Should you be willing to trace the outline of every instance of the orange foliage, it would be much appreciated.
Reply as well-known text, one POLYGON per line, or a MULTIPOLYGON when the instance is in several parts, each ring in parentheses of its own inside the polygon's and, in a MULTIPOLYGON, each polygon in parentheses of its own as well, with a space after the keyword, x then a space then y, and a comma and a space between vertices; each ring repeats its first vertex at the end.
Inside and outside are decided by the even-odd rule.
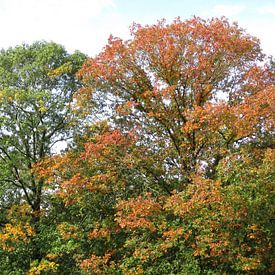
MULTIPOLYGON (((188 192, 192 198, 187 200, 183 198, 181 193, 174 193, 167 201, 165 208, 168 209, 172 209, 174 213, 180 216, 184 217, 190 215, 192 215, 193 211, 197 211, 198 209, 202 209, 206 206, 210 206, 214 209, 215 206, 220 206, 223 202, 223 196, 220 192, 220 182, 211 182, 213 181, 203 179, 198 177, 193 179, 193 184, 189 188, 188 192)), ((229 209, 224 209, 224 214, 227 215, 229 209)))
POLYGON ((84 271, 88 272, 92 272, 95 274, 101 274, 108 263, 110 259, 112 254, 111 253, 107 253, 103 256, 99 256, 93 255, 92 254, 90 258, 83 261, 82 262, 80 265, 80 266, 84 271))
POLYGON ((23 224, 13 224, 7 223, 2 229, 0 232, 0 245, 2 249, 10 252, 15 250, 17 245, 21 243, 28 243, 35 234, 33 229, 29 223, 23 224))
POLYGON ((133 198, 127 201, 120 201, 117 205, 117 211, 115 221, 119 224, 121 228, 131 229, 133 230, 141 228, 147 228, 152 231, 156 229, 154 224, 150 217, 152 217, 158 213, 161 209, 161 205, 152 198, 150 193, 146 193, 145 197, 141 197, 133 198))
MULTIPOLYGON (((132 25, 133 40, 125 41, 111 36, 105 49, 94 58, 89 59, 78 74, 86 87, 79 91, 77 107, 85 109, 88 100, 93 100, 93 92, 109 94, 118 101, 113 112, 125 122, 122 129, 105 126, 91 136, 87 135, 78 152, 71 151, 61 156, 55 156, 35 165, 33 169, 41 177, 58 185, 60 197, 68 204, 82 202, 85 192, 105 194, 107 199, 111 193, 110 213, 104 213, 109 219, 117 198, 128 196, 126 200, 119 200, 116 205, 115 221, 120 228, 97 224, 88 234, 89 239, 109 242, 115 229, 136 237, 154 235, 159 236, 153 240, 130 249, 131 257, 143 263, 158 259, 180 244, 191 250, 194 257, 208 266, 226 265, 247 272, 259 271, 267 255, 272 249, 268 235, 260 225, 248 220, 251 193, 241 195, 237 192, 243 183, 249 185, 255 176, 265 173, 252 163, 265 157, 269 171, 274 151, 251 148, 251 153, 243 153, 250 141, 274 129, 274 74, 269 67, 259 65, 263 60, 258 40, 248 35, 235 24, 230 25, 225 18, 206 20, 195 17, 182 23, 179 18, 169 25, 163 20, 152 26, 132 25), (142 176, 148 177, 149 184, 159 184, 155 194, 147 193, 141 196, 146 188, 132 191, 133 198, 126 188, 131 176, 125 168, 135 168, 142 186, 142 176), (233 170, 241 174, 236 164, 240 160, 251 170, 249 175, 234 176, 237 182, 232 195, 226 187, 227 181, 222 182, 217 171, 219 167, 230 174, 233 170), (240 237, 236 232, 241 231, 240 237)), ((105 270, 114 264, 111 260, 112 253, 107 250, 100 256, 93 254, 81 263, 83 271, 104 274, 105 270)), ((78 238, 77 228, 67 224, 60 224, 57 229, 64 239, 78 238)), ((128 274, 143 273, 142 267, 138 265, 127 270, 128 274)), ((269 181, 265 188, 269 188, 269 181)), ((122 269, 127 267, 127 262, 122 269)))
POLYGON ((70 204, 81 201, 81 194, 86 191, 106 193, 109 189, 119 185, 123 188, 124 186, 124 179, 120 177, 118 164, 122 167, 124 161, 129 162, 127 152, 129 148, 133 143, 135 139, 134 132, 131 132, 126 135, 117 130, 104 129, 102 134, 100 133, 89 139, 87 141, 84 145, 84 150, 78 153, 69 152, 61 156, 60 155, 45 159, 33 167, 33 171, 40 177, 47 180, 49 187, 58 188, 58 195, 63 198, 67 205, 70 204), (90 172, 89 167, 92 167, 93 173, 90 172))
POLYGON ((62 223, 57 226, 57 230, 61 236, 62 238, 66 240, 72 238, 76 238, 76 240, 79 236, 79 228, 76 227, 76 226, 68 224, 69 223, 62 223))
MULTIPOLYGON (((260 128, 266 131, 273 127, 273 121, 270 115, 274 107, 273 103, 274 93, 274 75, 268 66, 264 67, 259 65, 264 58, 259 46, 259 41, 255 38, 250 36, 235 23, 231 25, 225 18, 206 20, 196 17, 182 22, 179 18, 168 24, 163 20, 152 26, 142 26, 135 24, 131 28, 133 39, 128 41, 124 41, 118 38, 110 37, 108 44, 101 53, 94 58, 90 58, 78 73, 85 86, 78 96, 92 95, 95 90, 119 99, 116 108, 117 115, 129 120, 131 125, 139 129, 137 139, 142 141, 144 135, 149 137, 153 132, 155 136, 153 147, 157 144, 164 150, 153 157, 156 164, 163 167, 163 163, 158 164, 160 155, 173 156, 176 160, 180 172, 188 183, 191 179, 191 172, 198 172, 202 161, 206 161, 210 167, 214 155, 221 159, 226 156, 235 143, 244 138, 253 137, 258 133, 260 128)), ((87 150, 103 154, 104 138, 97 144, 87 145, 87 150)), ((106 154, 111 152, 106 150, 106 154)))

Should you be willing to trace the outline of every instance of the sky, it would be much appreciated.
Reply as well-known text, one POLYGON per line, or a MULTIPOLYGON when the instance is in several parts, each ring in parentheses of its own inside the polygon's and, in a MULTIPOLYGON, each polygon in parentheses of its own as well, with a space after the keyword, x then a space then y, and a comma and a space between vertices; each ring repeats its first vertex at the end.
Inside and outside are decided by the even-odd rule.
POLYGON ((79 50, 88 55, 93 56, 100 52, 106 43, 110 34, 125 39, 130 39, 129 27, 134 22, 142 24, 153 24, 164 17, 169 22, 179 16, 183 20, 188 19, 195 15, 206 18, 225 16, 231 21, 237 21, 240 27, 246 29, 248 33, 259 38, 264 53, 275 56, 275 0, 233 0, 229 1, 223 0, 112 0, 0 0, 0 48, 12 47, 24 43, 32 43, 39 40, 53 41, 62 44, 70 52, 79 50))

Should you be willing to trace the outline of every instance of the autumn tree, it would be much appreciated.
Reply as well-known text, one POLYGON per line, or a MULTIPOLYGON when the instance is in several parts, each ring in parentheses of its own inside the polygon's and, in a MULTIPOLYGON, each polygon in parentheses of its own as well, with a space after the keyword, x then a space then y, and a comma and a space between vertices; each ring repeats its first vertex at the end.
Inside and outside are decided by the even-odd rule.
MULTIPOLYGON (((36 177, 32 171, 33 164, 54 153, 54 146, 60 141, 66 141, 71 135, 76 121, 71 111, 71 105, 74 93, 81 87, 74 74, 81 66, 85 58, 83 54, 79 52, 72 54, 67 53, 63 47, 55 43, 37 42, 30 45, 23 45, 1 51, 0 56, 0 180, 0 194, 1 198, 0 207, 1 211, 11 211, 14 204, 21 205, 29 209, 27 215, 31 215, 30 225, 36 233, 39 229, 39 222, 41 209, 49 207, 47 202, 44 181, 36 177)), ((9 223, 9 219, 2 217, 1 224, 9 223)), ((34 250, 33 258, 40 257, 39 252, 34 250)))
POLYGON ((152 26, 132 25, 132 40, 124 41, 118 38, 110 37, 109 42, 101 53, 94 58, 89 59, 78 74, 86 86, 79 92, 80 100, 92 97, 101 107, 105 102, 109 107, 107 115, 113 110, 112 119, 115 124, 127 131, 134 128, 140 137, 139 147, 145 158, 143 168, 146 173, 154 176, 158 185, 170 192, 175 188, 180 190, 191 181, 190 176, 199 171, 206 177, 213 178, 219 161, 226 156, 225 151, 233 151, 245 140, 255 139, 261 129, 265 133, 270 129, 265 120, 270 112, 269 98, 265 94, 272 96, 273 87, 270 67, 261 65, 264 59, 257 39, 248 35, 244 30, 224 19, 204 20, 197 17, 183 22, 177 19, 171 24, 167 24, 164 20, 152 26), (256 101, 251 96, 263 101, 257 110, 263 115, 254 116, 250 101, 256 101), (246 125, 242 125, 243 116, 247 116, 246 125))
POLYGON ((96 114, 99 121, 89 126, 80 135, 76 134, 71 149, 62 155, 47 158, 35 165, 33 170, 37 176, 56 188, 56 200, 63 203, 62 220, 55 219, 56 238, 69 252, 65 255, 59 250, 51 247, 48 252, 55 252, 53 262, 62 267, 62 262, 72 262, 80 272, 95 274, 199 274, 272 272, 272 211, 273 153, 272 132, 274 128, 274 67, 263 54, 257 39, 249 35, 235 23, 231 25, 225 18, 205 20, 196 17, 185 21, 177 19, 168 25, 164 20, 152 26, 132 25, 132 39, 127 41, 112 37, 101 53, 87 61, 77 74, 84 85, 77 93, 76 109, 89 117, 96 114))

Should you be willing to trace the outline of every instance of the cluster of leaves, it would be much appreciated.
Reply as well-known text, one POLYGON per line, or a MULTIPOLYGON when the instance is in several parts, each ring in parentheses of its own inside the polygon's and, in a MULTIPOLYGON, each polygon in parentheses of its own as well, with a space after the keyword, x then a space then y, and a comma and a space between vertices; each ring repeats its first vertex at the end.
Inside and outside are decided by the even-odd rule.
MULTIPOLYGON (((82 128, 73 134, 73 140, 65 153, 53 155, 49 150, 34 160, 22 179, 26 181, 30 178, 43 185, 39 213, 30 200, 15 188, 11 197, 20 196, 20 206, 15 207, 7 190, 3 196, 9 203, 1 216, 0 247, 0 260, 8 274, 73 274, 253 274, 274 272, 272 245, 274 226, 273 212, 274 150, 272 135, 274 128, 274 65, 262 54, 258 40, 249 35, 235 24, 231 25, 225 18, 207 20, 193 18, 186 21, 176 20, 169 25, 163 20, 152 26, 132 25, 132 40, 126 41, 112 37, 101 53, 87 60, 77 74, 82 86, 75 95, 74 108, 67 112, 72 121, 56 133, 61 136, 66 129, 75 127, 76 112, 82 120, 82 128), (22 256, 28 250, 30 257, 22 256)), ((52 79, 72 72, 71 62, 64 62, 46 74, 52 79)), ((4 160, 3 165, 3 176, 8 177, 9 173, 4 160)), ((2 97, 9 102, 15 102, 2 93, 2 97)), ((11 175, 17 175, 13 168, 11 175)), ((15 184, 22 184, 15 178, 15 184)), ((37 108, 42 112, 51 112, 37 108)))

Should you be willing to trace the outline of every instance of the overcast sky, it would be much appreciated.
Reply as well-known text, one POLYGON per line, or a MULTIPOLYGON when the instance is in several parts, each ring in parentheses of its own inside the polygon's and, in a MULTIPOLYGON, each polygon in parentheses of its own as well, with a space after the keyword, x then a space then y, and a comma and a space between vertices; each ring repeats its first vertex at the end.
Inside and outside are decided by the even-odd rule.
POLYGON ((62 44, 71 52, 75 50, 79 50, 91 56, 99 52, 106 42, 110 34, 123 38, 129 38, 129 26, 134 22, 145 24, 150 24, 154 23, 159 19, 166 18, 169 22, 176 17, 180 16, 182 20, 190 18, 194 15, 206 18, 224 15, 232 21, 236 21, 251 34, 260 38, 264 52, 275 57, 275 1, 261 0, 220 1, 214 0, 0 0, 0 48, 5 48, 23 43, 31 43, 37 40, 53 41, 62 44))

